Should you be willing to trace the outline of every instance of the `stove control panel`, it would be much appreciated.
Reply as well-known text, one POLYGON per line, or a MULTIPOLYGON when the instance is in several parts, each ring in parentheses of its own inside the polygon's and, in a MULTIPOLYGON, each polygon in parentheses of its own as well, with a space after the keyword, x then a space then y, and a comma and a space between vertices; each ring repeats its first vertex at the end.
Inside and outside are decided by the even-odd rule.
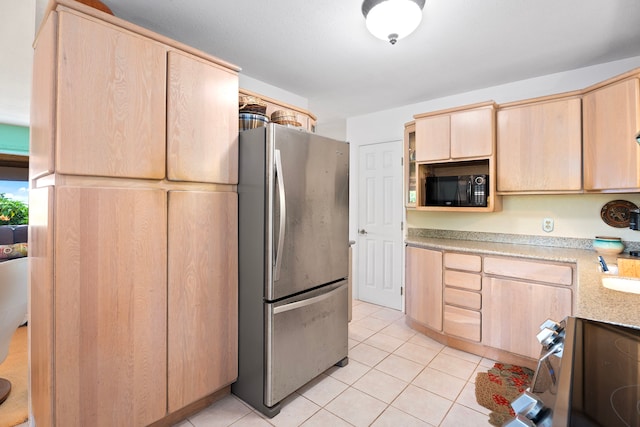
POLYGON ((528 391, 525 391, 511 403, 511 405, 516 414, 516 418, 505 424, 504 427, 552 427, 551 411, 545 407, 542 401, 528 391))
POLYGON ((538 368, 535 373, 530 387, 513 401, 511 405, 517 417, 504 424, 504 427, 552 427, 553 397, 556 390, 557 378, 556 374, 559 369, 564 346, 566 321, 556 322, 549 319, 540 325, 537 337, 542 347, 538 364, 538 368), (545 401, 549 402, 545 406, 545 401))
POLYGON ((563 352, 565 332, 563 322, 559 323, 549 319, 540 325, 540 331, 537 335, 538 340, 546 352, 541 358, 542 361, 551 355, 555 355, 561 357, 563 352))

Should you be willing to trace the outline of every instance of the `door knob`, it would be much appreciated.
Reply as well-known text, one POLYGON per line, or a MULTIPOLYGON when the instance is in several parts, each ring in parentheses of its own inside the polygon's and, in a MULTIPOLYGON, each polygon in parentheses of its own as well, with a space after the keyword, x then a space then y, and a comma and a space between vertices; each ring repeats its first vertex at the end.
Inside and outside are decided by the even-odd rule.
POLYGON ((367 233, 367 231, 365 229, 361 229, 357 232, 362 235, 368 234, 367 233))

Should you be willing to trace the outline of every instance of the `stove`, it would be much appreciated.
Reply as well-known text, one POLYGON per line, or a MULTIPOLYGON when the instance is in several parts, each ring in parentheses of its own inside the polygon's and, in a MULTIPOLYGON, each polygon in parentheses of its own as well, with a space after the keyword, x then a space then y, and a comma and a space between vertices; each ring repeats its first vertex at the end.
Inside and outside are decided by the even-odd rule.
POLYGON ((560 322, 548 320, 541 325, 538 337, 542 347, 538 365, 530 387, 511 404, 517 417, 506 423, 508 427, 524 426, 531 427, 640 427, 640 329, 573 317, 568 317, 560 322))

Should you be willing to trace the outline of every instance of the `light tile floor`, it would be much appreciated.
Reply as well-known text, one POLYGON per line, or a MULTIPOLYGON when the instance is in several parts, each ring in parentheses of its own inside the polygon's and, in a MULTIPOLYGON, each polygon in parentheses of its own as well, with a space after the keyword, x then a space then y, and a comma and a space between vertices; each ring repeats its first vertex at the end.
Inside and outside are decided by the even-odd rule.
POLYGON ((494 361, 447 347, 406 327, 404 314, 398 311, 359 301, 354 301, 352 321, 349 325, 349 363, 345 368, 332 367, 284 400, 280 414, 269 420, 232 394, 173 427, 215 427, 274 426, 278 427, 371 426, 418 426, 471 427, 488 425, 489 410, 476 403, 474 382, 477 373, 486 371, 493 366, 494 361))

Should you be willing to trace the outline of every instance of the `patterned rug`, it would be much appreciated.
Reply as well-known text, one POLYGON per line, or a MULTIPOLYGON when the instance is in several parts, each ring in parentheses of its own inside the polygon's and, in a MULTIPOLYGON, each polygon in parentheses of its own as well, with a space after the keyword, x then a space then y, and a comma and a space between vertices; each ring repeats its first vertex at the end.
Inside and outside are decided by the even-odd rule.
POLYGON ((499 363, 495 363, 493 368, 489 369, 487 373, 478 373, 476 378, 475 385, 476 401, 481 405, 491 410, 489 423, 495 426, 502 426, 504 422, 515 416, 510 404, 516 398, 529 386, 534 372, 530 369, 514 365, 499 363))

